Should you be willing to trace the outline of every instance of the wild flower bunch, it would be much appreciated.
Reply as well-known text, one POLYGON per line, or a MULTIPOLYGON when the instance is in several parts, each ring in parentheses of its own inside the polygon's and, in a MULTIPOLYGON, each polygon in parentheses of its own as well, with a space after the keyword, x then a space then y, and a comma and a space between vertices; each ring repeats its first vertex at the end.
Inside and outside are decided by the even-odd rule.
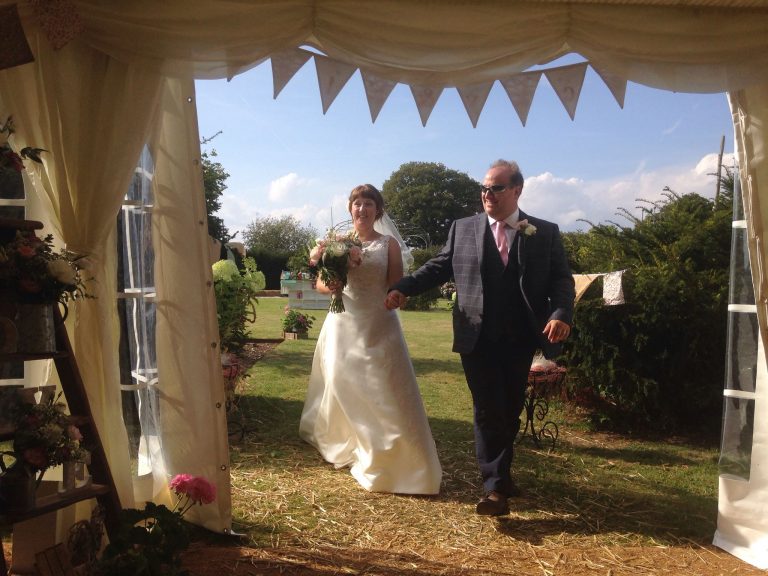
POLYGON ((163 505, 147 502, 143 510, 133 509, 124 509, 118 532, 110 541, 102 555, 88 571, 93 576, 135 575, 158 576, 180 576, 189 573, 181 567, 181 552, 189 546, 190 540, 189 527, 182 517, 193 505, 204 505, 212 503, 216 497, 216 487, 203 477, 179 473, 170 481, 170 488, 177 497, 177 502, 172 510, 163 505))
POLYGON ((41 164, 42 162, 40 155, 44 150, 32 147, 25 147, 18 154, 13 150, 9 143, 9 138, 15 131, 12 117, 9 115, 4 124, 0 128, 0 168, 14 170, 19 173, 24 169, 23 159, 29 159, 41 164))
POLYGON ((307 332, 312 327, 315 317, 298 311, 287 306, 284 309, 285 314, 282 320, 282 327, 285 332, 307 332))
POLYGON ((52 397, 37 404, 23 402, 16 405, 15 432, 13 447, 14 457, 30 470, 41 471, 68 461, 87 461, 89 453, 81 444, 82 434, 66 411, 66 405, 60 401, 61 392, 56 398, 52 397))
MULTIPOLYGON (((316 244, 310 251, 310 266, 317 267, 320 279, 327 285, 331 280, 340 283, 342 288, 347 285, 347 278, 349 269, 359 266, 362 262, 362 244, 356 232, 352 231, 346 234, 340 235, 330 229, 325 237, 316 240, 316 244)), ((341 295, 334 292, 331 296, 329 311, 333 313, 345 312, 345 308, 341 295)))
POLYGON ((13 240, 0 246, 0 289, 8 290, 15 294, 17 301, 25 303, 48 303, 63 302, 91 297, 86 293, 84 272, 87 261, 83 256, 64 249, 56 252, 53 247, 53 236, 49 234, 42 239, 37 237, 33 231, 23 231, 19 230, 13 240))

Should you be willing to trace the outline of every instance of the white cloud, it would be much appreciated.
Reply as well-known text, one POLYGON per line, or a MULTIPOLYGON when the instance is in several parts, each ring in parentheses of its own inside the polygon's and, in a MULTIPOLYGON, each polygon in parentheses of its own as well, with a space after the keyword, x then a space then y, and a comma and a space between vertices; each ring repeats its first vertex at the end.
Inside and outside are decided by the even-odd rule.
POLYGON ((662 132, 663 135, 667 135, 671 134, 677 130, 680 126, 682 121, 678 119, 673 125, 668 128, 664 129, 662 132))
POLYGON ((307 179, 299 177, 296 173, 292 172, 276 179, 270 182, 269 186, 268 197, 271 202, 279 202, 289 197, 297 191, 309 183, 307 179))
MULTIPOLYGON (((714 197, 717 154, 710 154, 688 165, 669 166, 650 169, 643 160, 632 173, 611 178, 587 180, 571 176, 559 176, 550 172, 528 177, 520 201, 521 208, 528 213, 558 223, 563 231, 584 230, 590 228, 586 221, 596 224, 612 221, 629 226, 629 221, 619 214, 621 207, 638 216, 638 206, 648 206, 647 202, 653 202, 663 198, 664 187, 668 187, 679 194, 694 192, 709 198, 714 197)), ((265 210, 264 194, 252 189, 237 193, 224 192, 220 214, 231 233, 244 229, 250 222, 259 217, 290 215, 304 223, 312 225, 321 236, 333 224, 337 224, 348 219, 347 203, 348 195, 338 193, 339 184, 302 178, 295 173, 290 173, 271 182, 269 195, 287 199, 282 205, 265 210)), ((725 166, 733 165, 732 155, 726 155, 723 160, 725 166)))
MULTIPOLYGON (((648 207, 648 203, 662 199, 666 187, 679 194, 696 193, 712 199, 715 192, 715 174, 717 167, 717 154, 709 154, 691 166, 668 166, 649 170, 643 162, 634 173, 603 180, 585 180, 559 177, 549 172, 527 178, 520 205, 524 211, 558 223, 564 231, 588 229, 589 225, 579 220, 586 220, 595 224, 613 221, 625 226, 631 223, 619 213, 622 208, 639 217, 641 206, 648 207)), ((730 167, 733 163, 732 154, 723 157, 723 164, 730 167)))

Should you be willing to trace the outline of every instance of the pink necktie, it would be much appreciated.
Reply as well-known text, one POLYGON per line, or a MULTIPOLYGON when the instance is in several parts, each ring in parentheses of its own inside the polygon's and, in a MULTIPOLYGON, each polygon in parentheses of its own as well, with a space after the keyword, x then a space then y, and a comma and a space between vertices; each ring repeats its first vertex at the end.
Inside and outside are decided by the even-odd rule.
POLYGON ((509 249, 508 245, 507 236, 505 232, 507 225, 501 221, 497 221, 495 224, 495 238, 497 247, 500 253, 501 259, 506 267, 508 260, 509 249))

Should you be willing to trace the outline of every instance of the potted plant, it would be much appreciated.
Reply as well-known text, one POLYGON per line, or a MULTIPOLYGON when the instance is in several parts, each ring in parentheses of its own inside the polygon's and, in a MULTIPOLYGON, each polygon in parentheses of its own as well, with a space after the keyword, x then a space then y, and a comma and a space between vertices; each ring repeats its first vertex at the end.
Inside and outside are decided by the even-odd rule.
POLYGON ((286 339, 306 339, 308 336, 308 331, 312 326, 314 320, 314 316, 308 315, 286 306, 285 309, 285 314, 282 320, 283 336, 286 339))
POLYGON ((143 510, 127 509, 123 511, 118 533, 112 538, 100 557, 87 571, 92 576, 138 575, 151 576, 179 576, 190 573, 182 568, 181 553, 188 548, 190 541, 189 527, 183 516, 192 506, 210 504, 216 499, 216 486, 202 477, 179 473, 168 484, 178 499, 172 510, 163 505, 147 502, 143 510))

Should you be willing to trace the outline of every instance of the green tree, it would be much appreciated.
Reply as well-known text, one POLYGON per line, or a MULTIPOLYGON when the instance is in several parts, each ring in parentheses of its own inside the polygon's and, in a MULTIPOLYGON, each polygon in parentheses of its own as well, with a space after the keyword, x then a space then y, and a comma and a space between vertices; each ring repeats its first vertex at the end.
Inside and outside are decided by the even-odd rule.
POLYGON ((269 216, 257 219, 248 224, 243 234, 243 240, 248 251, 264 251, 279 254, 290 255, 300 250, 317 237, 317 231, 310 225, 305 226, 293 216, 287 216, 275 217, 269 216))
POLYGON ((716 203, 696 194, 679 195, 668 189, 660 202, 646 202, 640 218, 619 210, 631 223, 627 227, 616 224, 593 226, 588 232, 564 233, 564 240, 574 271, 588 273, 624 270, 623 285, 626 305, 603 306, 601 288, 595 283, 577 305, 572 337, 566 345, 566 359, 573 394, 591 407, 596 422, 625 427, 652 425, 663 430, 689 430, 717 419, 722 409, 722 390, 724 373, 733 187, 726 174, 722 193, 716 203))
POLYGON ((209 235, 224 243, 228 242, 232 237, 224 224, 223 219, 215 215, 221 208, 221 196, 227 187, 225 182, 229 175, 224 169, 221 164, 215 161, 217 154, 213 149, 210 153, 204 151, 201 156, 208 226, 208 231, 209 235))
POLYGON ((418 162, 410 162, 400 166, 383 184, 382 190, 388 213, 398 224, 428 233, 431 245, 444 245, 451 224, 455 219, 475 214, 482 210, 480 195, 480 183, 463 173, 446 168, 442 163, 418 162))

